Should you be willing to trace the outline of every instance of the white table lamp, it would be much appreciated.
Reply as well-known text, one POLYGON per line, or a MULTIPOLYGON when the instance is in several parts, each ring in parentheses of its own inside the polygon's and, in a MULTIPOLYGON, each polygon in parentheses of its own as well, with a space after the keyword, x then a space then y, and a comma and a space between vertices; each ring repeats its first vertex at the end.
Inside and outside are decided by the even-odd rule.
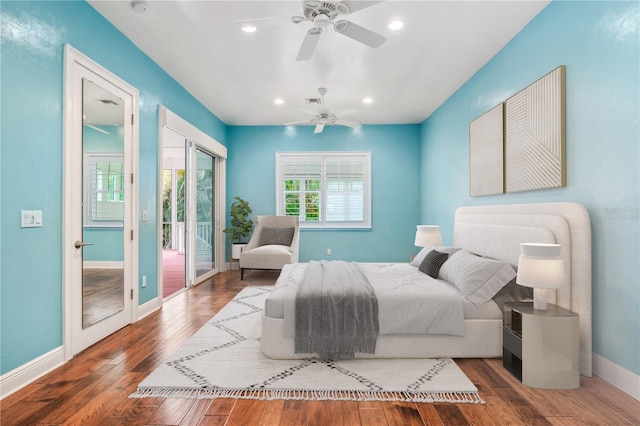
POLYGON ((442 241, 440 231, 440 227, 436 225, 417 225, 417 229, 415 239, 415 246, 421 247, 425 247, 431 245, 441 245, 442 241))
POLYGON ((558 244, 545 244, 521 243, 521 253, 519 257, 516 283, 520 285, 533 288, 534 290, 534 309, 539 310, 547 310, 547 289, 557 289, 565 287, 565 281, 563 261, 560 255, 561 246, 558 244))

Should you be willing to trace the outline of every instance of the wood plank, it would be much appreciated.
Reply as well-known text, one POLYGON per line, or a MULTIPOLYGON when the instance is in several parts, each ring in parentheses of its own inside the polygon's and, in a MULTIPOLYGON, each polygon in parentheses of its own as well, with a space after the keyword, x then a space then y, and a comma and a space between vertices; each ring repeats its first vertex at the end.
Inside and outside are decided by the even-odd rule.
MULTIPOLYGON (((442 421, 433 403, 415 403, 416 406, 419 412, 423 422, 426 425, 443 425, 442 421)), ((462 405, 467 405, 466 403, 462 405)))
POLYGON ((197 426, 221 426, 225 425, 228 419, 228 416, 224 416, 214 415, 213 416, 205 415, 200 421, 197 426))
POLYGON ((386 418, 386 414, 383 407, 379 408, 359 408, 360 424, 368 426, 388 426, 389 424, 386 418))
POLYGON ((209 408, 212 403, 212 400, 203 400, 195 400, 191 407, 185 416, 182 420, 180 424, 181 425, 189 426, 197 424, 201 418, 205 415, 209 408))
POLYGON ((145 374, 131 372, 127 372, 112 385, 101 392, 96 388, 97 394, 79 410, 64 420, 64 424, 100 424, 103 418, 110 417, 112 412, 122 401, 126 402, 138 383, 144 378, 145 374))
POLYGON ((263 419, 262 425, 267 426, 276 426, 280 424, 283 412, 285 400, 272 400, 267 402, 267 404, 263 419))
POLYGON ((358 406, 356 401, 315 401, 309 401, 308 415, 306 424, 310 426, 315 425, 319 426, 328 425, 357 426, 361 425, 359 417, 358 406))
POLYGON ((284 426, 305 425, 307 424, 307 420, 309 404, 309 401, 297 400, 285 400, 283 405, 283 409, 281 418, 280 425, 284 426))
POLYGON ((539 425, 548 425, 550 424, 542 414, 532 405, 522 397, 518 392, 514 392, 514 388, 497 388, 496 392, 511 408, 517 412, 520 418, 524 423, 522 424, 539 425))
POLYGON ((527 424, 526 418, 524 420, 514 406, 513 407, 499 395, 490 395, 485 398, 486 403, 485 408, 487 415, 491 418, 496 425, 516 425, 527 424))
POLYGON ((634 424, 640 425, 640 402, 631 396, 596 376, 590 377, 581 376, 581 388, 587 390, 595 396, 601 401, 634 424))
POLYGON ((467 421, 470 425, 489 426, 497 426, 500 424, 494 416, 492 416, 487 404, 459 404, 460 411, 464 416, 467 421))
POLYGON ((384 402, 384 408, 389 426, 400 425, 404 425, 408 426, 413 425, 424 425, 421 415, 415 403, 398 401, 384 402))
POLYGON ((443 424, 447 425, 458 426, 468 426, 469 423, 460 409, 457 404, 445 403, 433 403, 434 407, 438 414, 443 424))
POLYGON ((141 426, 149 423, 149 419, 153 417, 158 407, 149 405, 134 405, 129 409, 124 412, 121 417, 122 424, 127 425, 136 426, 140 425, 141 426))
POLYGON ((227 398, 216 398, 212 403, 206 413, 206 415, 211 416, 228 416, 234 408, 236 401, 235 399, 227 398))
POLYGON ((148 424, 159 425, 179 425, 189 411, 195 400, 174 398, 167 398, 155 411, 152 417, 147 422, 148 424))
POLYGON ((253 426, 262 424, 267 404, 266 400, 241 399, 236 402, 233 410, 230 414, 226 424, 230 426, 241 425, 253 426))

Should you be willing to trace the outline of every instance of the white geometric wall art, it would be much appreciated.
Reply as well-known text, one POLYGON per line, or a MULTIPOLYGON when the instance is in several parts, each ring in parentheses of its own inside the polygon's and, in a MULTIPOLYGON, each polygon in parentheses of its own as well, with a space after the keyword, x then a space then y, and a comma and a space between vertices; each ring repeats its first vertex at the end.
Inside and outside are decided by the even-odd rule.
POLYGON ((505 184, 506 192, 517 192, 566 186, 565 109, 565 81, 566 67, 562 65, 505 101, 505 184))
POLYGON ((504 126, 504 104, 501 103, 471 122, 469 126, 469 166, 470 188, 469 192, 471 197, 500 194, 504 193, 504 126))

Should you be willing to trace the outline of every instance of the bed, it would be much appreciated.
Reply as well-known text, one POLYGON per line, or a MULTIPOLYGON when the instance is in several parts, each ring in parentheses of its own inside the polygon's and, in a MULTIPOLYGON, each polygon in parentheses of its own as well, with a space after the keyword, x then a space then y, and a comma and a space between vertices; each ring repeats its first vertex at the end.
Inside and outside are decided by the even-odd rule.
MULTIPOLYGON (((566 288, 548 292, 548 301, 578 313, 580 320, 580 359, 581 375, 592 376, 591 299, 591 230, 588 212, 581 204, 567 202, 459 207, 455 213, 453 247, 487 258, 504 261, 515 268, 520 252, 520 243, 527 242, 560 244, 565 270, 566 288)), ((478 308, 469 304, 464 306, 464 335, 431 334, 383 333, 382 326, 374 354, 356 353, 357 358, 427 358, 434 357, 477 358, 502 357, 502 311, 496 303, 489 301, 478 308)), ((263 353, 269 357, 279 359, 309 358, 308 354, 294 353, 295 340, 283 318, 289 310, 285 307, 283 291, 274 291, 267 300, 263 314, 261 344, 263 353)), ((416 267, 409 264, 370 264, 369 267, 390 270, 409 276, 415 272, 416 267)), ((285 282, 293 280, 300 272, 298 264, 284 268, 276 284, 276 289, 287 286, 285 282)))

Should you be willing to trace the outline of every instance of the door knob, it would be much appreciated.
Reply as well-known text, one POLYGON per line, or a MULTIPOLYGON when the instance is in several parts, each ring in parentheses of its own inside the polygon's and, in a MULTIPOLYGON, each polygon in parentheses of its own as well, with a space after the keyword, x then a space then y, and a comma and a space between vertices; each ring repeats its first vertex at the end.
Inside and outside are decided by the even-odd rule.
POLYGON ((84 243, 79 240, 77 240, 74 245, 76 249, 79 249, 85 246, 92 245, 94 244, 92 243, 84 243))

